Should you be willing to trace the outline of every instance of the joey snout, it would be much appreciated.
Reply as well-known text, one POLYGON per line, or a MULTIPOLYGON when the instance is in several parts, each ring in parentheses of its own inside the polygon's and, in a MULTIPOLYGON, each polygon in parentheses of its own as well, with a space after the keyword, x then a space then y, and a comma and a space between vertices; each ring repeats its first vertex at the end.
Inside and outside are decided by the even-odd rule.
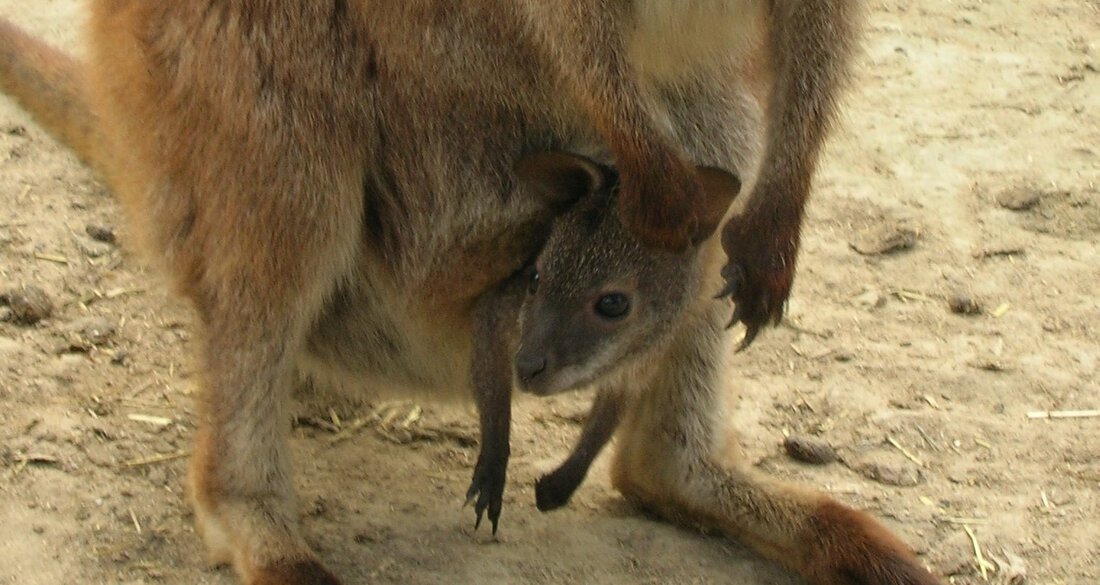
POLYGON ((517 351, 513 364, 515 374, 519 387, 523 391, 538 395, 548 394, 549 381, 553 376, 553 370, 552 366, 555 360, 541 348, 524 346, 517 351))
POLYGON ((629 325, 634 322, 628 301, 615 294, 587 294, 574 297, 558 293, 549 303, 543 298, 530 299, 520 320, 519 343, 513 361, 514 381, 521 391, 540 396, 546 396, 583 388, 611 371, 625 357, 622 350, 630 346, 629 325), (601 311, 612 313, 614 317, 602 316, 601 311))

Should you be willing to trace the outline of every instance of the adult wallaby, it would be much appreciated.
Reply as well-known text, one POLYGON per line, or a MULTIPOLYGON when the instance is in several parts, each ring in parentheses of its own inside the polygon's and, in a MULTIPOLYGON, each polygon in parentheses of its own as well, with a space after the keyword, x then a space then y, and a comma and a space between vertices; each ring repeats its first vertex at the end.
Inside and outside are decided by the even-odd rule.
MULTIPOLYGON (((609 389, 606 394, 616 394, 620 388, 644 386, 644 363, 660 359, 666 342, 706 281, 701 261, 704 241, 677 252, 646 247, 624 227, 613 211, 614 198, 620 193, 618 172, 580 155, 559 152, 528 154, 516 164, 520 181, 552 207, 568 209, 554 220, 545 244, 531 264, 483 295, 474 308, 474 334, 471 357, 471 384, 480 415, 482 445, 467 499, 474 500, 478 526, 486 509, 495 533, 501 511, 509 448, 511 397, 515 380, 523 391, 543 396, 595 385, 609 389)), ((703 190, 697 216, 705 231, 714 232, 740 189, 739 178, 716 168, 697 169, 703 190)), ((578 449, 578 458, 589 452, 594 457, 618 423, 598 406, 592 424, 606 436, 594 450, 578 449)), ((573 483, 564 496, 566 500, 583 478, 591 459, 573 474, 571 465, 551 475, 573 483)), ((541 481, 536 488, 540 509, 550 491, 541 481)), ((597 400, 600 405, 613 402, 602 392, 597 400)), ((565 486, 556 487, 554 495, 564 492, 565 486)))
MULTIPOLYGON (((733 169, 750 185, 759 174, 748 217, 723 237, 736 244, 738 229, 762 236, 734 249, 730 275, 750 325, 775 315, 789 281, 802 201, 848 42, 852 0, 695 0, 683 15, 674 1, 570 2, 571 10, 556 0, 410 0, 396 3, 354 0, 93 0, 88 64, 82 65, 3 23, 0 27, 0 85, 103 174, 122 202, 141 246, 193 305, 202 339, 200 410, 189 488, 199 530, 214 560, 230 563, 248 585, 338 584, 300 534, 288 459, 286 403, 297 371, 323 383, 373 391, 468 396, 472 312, 477 299, 519 269, 540 247, 547 203, 519 184, 512 166, 525 153, 561 150, 592 153, 608 146, 635 183, 618 205, 649 233, 664 206, 686 219, 667 244, 704 241, 711 235, 694 217, 694 180, 666 182, 644 159, 684 161, 733 169), (712 44, 680 31, 683 24, 717 34, 712 44), (743 293, 767 290, 768 305, 743 293), (649 42, 686 51, 645 50, 649 42)), ((728 344, 724 303, 700 301, 684 314, 668 349, 624 415, 614 481, 620 490, 672 518, 704 518, 807 573, 818 583, 932 583, 901 546, 875 523, 816 494, 788 496, 798 508, 746 510, 743 505, 775 491, 749 472, 730 473, 715 463, 724 441, 719 373, 728 344)), ((720 289, 721 248, 710 246, 703 257, 713 280, 700 288, 720 289)))

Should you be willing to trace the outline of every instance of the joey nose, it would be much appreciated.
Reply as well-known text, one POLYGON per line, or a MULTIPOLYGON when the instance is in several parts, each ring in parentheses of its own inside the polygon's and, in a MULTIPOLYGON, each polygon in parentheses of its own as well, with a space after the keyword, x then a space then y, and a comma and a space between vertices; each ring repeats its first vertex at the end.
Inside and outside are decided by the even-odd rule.
POLYGON ((521 352, 516 358, 516 373, 523 382, 529 382, 533 380, 545 371, 547 366, 547 361, 544 355, 530 354, 525 354, 521 352))

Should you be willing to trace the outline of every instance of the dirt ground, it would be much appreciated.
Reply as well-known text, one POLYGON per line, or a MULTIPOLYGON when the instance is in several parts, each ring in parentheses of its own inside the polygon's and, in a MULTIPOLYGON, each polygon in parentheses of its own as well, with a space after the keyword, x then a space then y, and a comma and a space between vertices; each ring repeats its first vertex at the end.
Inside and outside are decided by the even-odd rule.
MULTIPOLYGON (((956 583, 1100 583, 1100 418, 1032 419, 1029 412, 1100 409, 1100 5, 1094 0, 930 0, 918 3, 890 0, 871 3, 868 38, 844 117, 820 172, 788 322, 736 357, 729 388, 742 399, 737 418, 743 443, 760 466, 782 477, 813 484, 877 514, 917 549, 923 560, 956 583), (839 450, 843 461, 815 468, 790 460, 780 444, 788 433, 824 438, 839 450), (974 307, 978 314, 953 314, 949 299, 960 309, 974 307)), ((0 583, 231 584, 229 571, 207 567, 180 491, 193 421, 190 316, 124 248, 127 233, 111 195, 76 160, 5 99, 0 105, 0 289, 37 286, 53 300, 53 315, 33 325, 18 324, 21 306, 0 310, 0 583)), ((605 457, 568 509, 544 516, 534 509, 533 479, 566 453, 591 398, 583 395, 522 403, 500 538, 473 532, 472 511, 459 508, 476 453, 473 411, 393 403, 298 418, 293 445, 307 533, 326 562, 350 583, 451 584, 482 583, 796 583, 794 579, 733 542, 656 522, 633 510, 609 488, 605 457)), ((0 13, 74 51, 78 48, 82 6, 74 0, 0 0, 0 13)))

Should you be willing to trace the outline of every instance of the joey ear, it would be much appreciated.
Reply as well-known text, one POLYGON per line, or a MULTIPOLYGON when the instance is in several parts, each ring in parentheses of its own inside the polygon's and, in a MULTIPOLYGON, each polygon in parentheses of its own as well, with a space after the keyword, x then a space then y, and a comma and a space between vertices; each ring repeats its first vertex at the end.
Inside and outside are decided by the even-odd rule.
POLYGON ((526 186, 553 208, 565 208, 582 197, 603 187, 604 173, 600 165, 583 156, 565 152, 543 152, 524 155, 516 162, 514 169, 522 184, 526 186))
POLYGON ((725 170, 714 167, 697 167, 696 176, 701 188, 702 200, 696 211, 696 217, 697 221, 696 232, 693 236, 693 243, 698 244, 709 238, 717 230, 733 201, 741 190, 741 182, 738 176, 725 170))

